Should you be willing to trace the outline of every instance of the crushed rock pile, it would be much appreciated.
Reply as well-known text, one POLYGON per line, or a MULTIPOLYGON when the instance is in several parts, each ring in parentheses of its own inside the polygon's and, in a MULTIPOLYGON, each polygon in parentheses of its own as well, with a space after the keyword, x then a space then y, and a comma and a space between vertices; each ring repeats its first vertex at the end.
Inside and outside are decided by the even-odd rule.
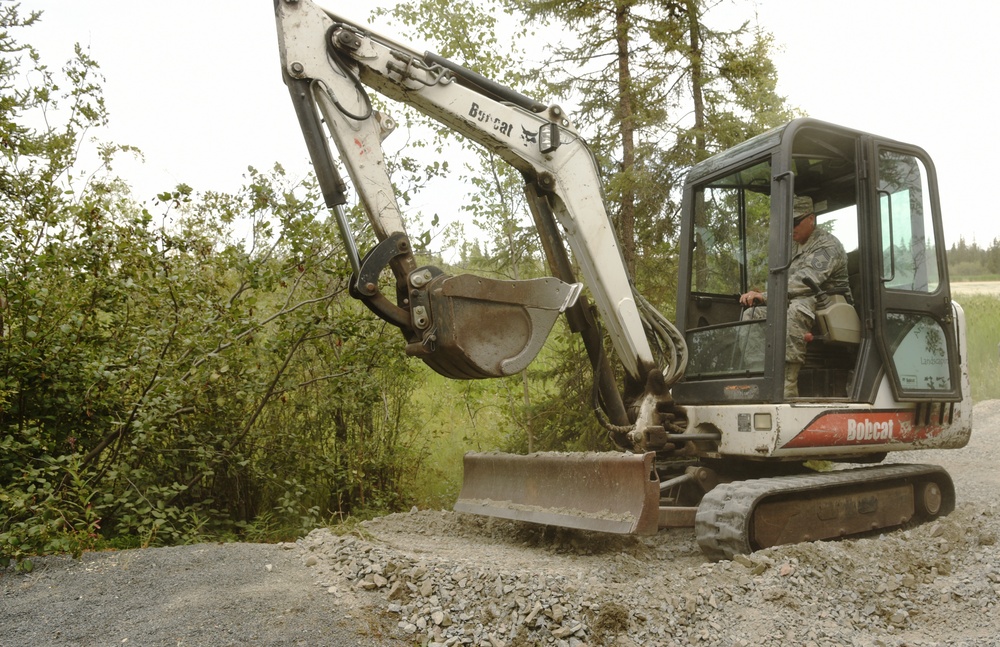
POLYGON ((318 584, 337 597, 374 596, 383 610, 397 620, 398 633, 430 647, 468 645, 483 647, 616 645, 715 645, 748 647, 752 645, 1000 645, 1000 622, 995 618, 1000 597, 1000 551, 996 545, 998 510, 964 506, 947 518, 917 528, 856 540, 779 547, 717 563, 706 562, 677 530, 649 539, 596 540, 600 548, 591 552, 587 533, 518 528, 515 524, 482 522, 449 512, 423 512, 391 516, 364 524, 364 535, 337 535, 318 529, 299 542, 305 564, 314 570, 318 584), (404 546, 393 526, 422 526, 433 541, 404 546), (431 552, 433 543, 450 544, 442 557, 431 552), (469 528, 483 527, 479 539, 469 528))

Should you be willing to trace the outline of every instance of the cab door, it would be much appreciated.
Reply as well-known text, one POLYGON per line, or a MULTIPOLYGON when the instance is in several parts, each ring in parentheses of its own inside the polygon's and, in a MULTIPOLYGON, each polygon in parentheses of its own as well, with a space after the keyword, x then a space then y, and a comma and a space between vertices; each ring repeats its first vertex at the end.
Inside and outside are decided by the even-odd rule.
POLYGON ((919 148, 872 138, 869 146, 871 202, 877 215, 871 229, 874 241, 876 276, 874 328, 878 347, 896 400, 902 402, 954 402, 960 400, 960 360, 948 280, 945 247, 935 173, 929 157, 919 148))

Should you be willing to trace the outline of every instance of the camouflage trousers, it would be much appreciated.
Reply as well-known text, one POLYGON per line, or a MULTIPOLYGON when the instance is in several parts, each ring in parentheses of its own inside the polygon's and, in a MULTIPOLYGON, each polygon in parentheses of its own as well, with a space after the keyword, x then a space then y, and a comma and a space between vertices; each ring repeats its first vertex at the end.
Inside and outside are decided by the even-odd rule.
MULTIPOLYGON (((806 350, 806 334, 811 332, 815 318, 816 301, 814 296, 794 297, 790 301, 786 319, 786 337, 785 360, 786 364, 785 379, 785 397, 798 397, 798 372, 805 360, 806 350)), ((742 320, 761 319, 766 319, 767 313, 767 306, 756 306, 743 311, 742 320)), ((753 354, 763 354, 763 348, 755 351, 747 351, 753 354)))

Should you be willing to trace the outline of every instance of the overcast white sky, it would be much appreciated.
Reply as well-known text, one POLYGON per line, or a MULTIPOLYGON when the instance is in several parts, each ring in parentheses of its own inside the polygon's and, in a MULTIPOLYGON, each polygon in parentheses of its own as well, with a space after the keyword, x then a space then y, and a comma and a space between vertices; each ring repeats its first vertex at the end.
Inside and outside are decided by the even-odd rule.
MULTIPOLYGON (((247 165, 268 169, 276 161, 298 174, 307 172, 307 155, 289 99, 280 77, 272 0, 185 0, 126 2, 106 0, 22 0, 22 10, 44 9, 43 22, 19 36, 39 48, 45 62, 56 69, 71 55, 74 41, 86 45, 102 67, 111 123, 101 139, 140 147, 147 161, 140 167, 120 165, 118 170, 144 200, 183 181, 198 190, 234 191, 242 184, 247 165)), ((1000 39, 996 32, 1000 5, 990 0, 848 0, 809 2, 802 0, 756 0, 759 23, 776 37, 780 92, 811 116, 919 145, 934 158, 940 181, 948 245, 962 237, 986 247, 1000 235, 1000 218, 994 210, 997 201, 982 195, 993 186, 992 155, 1000 140, 994 69, 1000 61, 1000 39)), ((321 4, 345 16, 363 20, 373 2, 322 0, 321 4)), ((734 10, 752 16, 753 2, 737 4, 734 10)))

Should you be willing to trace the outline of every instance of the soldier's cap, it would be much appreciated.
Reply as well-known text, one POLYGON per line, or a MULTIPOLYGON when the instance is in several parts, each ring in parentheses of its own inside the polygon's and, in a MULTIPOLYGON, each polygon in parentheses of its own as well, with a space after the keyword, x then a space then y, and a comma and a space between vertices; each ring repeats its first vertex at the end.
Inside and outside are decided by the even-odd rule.
POLYGON ((795 196, 793 204, 793 221, 794 225, 797 225, 806 217, 814 214, 814 206, 812 198, 808 196, 795 196))

